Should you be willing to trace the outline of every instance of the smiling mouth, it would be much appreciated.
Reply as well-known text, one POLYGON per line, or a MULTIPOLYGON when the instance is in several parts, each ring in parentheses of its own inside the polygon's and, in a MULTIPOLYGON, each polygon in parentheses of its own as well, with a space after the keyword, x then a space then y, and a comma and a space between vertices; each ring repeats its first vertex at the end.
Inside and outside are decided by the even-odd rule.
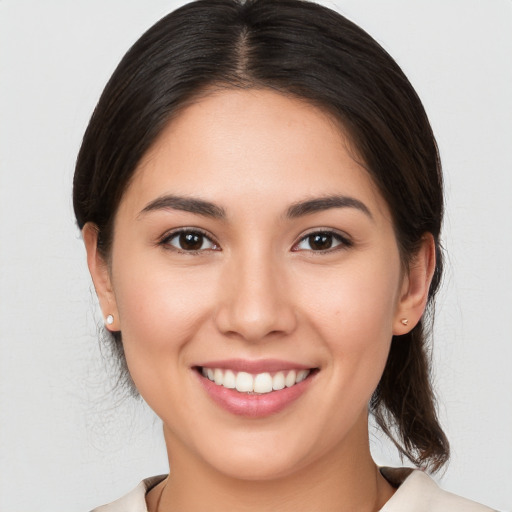
POLYGON ((197 371, 203 376, 218 386, 223 388, 235 390, 241 393, 250 394, 266 394, 284 389, 293 387, 302 382, 318 371, 316 368, 306 369, 288 370, 273 372, 266 372, 254 374, 242 371, 236 371, 228 369, 204 367, 196 367, 197 371))

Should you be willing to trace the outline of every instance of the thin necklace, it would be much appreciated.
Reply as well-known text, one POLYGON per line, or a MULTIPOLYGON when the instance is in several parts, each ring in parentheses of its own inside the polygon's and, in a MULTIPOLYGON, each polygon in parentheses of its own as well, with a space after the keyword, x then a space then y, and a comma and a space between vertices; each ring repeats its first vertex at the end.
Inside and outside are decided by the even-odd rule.
POLYGON ((163 487, 161 492, 160 493, 156 503, 156 508, 155 512, 159 512, 160 508, 160 502, 162 498, 163 493, 166 487, 167 483, 168 480, 166 478, 166 481, 163 487))

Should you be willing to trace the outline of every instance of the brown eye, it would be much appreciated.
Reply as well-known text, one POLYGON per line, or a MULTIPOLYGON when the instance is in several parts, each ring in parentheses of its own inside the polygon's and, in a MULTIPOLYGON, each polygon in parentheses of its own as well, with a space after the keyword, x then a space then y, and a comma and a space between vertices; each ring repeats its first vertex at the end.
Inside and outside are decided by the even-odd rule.
POLYGON ((293 250, 296 251, 304 250, 317 252, 326 251, 337 248, 338 246, 343 247, 348 247, 352 245, 350 241, 339 234, 334 232, 327 231, 323 232, 315 232, 303 237, 293 250))
POLYGON ((194 233, 181 233, 179 237, 179 244, 181 249, 188 250, 193 250, 193 251, 201 249, 203 244, 203 238, 204 238, 202 234, 194 233))
POLYGON ((312 250, 326 250, 332 247, 333 242, 333 238, 332 234, 328 233, 316 233, 308 237, 309 246, 310 246, 312 250))
POLYGON ((217 245, 200 231, 187 230, 175 233, 166 238, 163 243, 171 246, 179 251, 188 252, 194 252, 206 250, 217 250, 217 245))

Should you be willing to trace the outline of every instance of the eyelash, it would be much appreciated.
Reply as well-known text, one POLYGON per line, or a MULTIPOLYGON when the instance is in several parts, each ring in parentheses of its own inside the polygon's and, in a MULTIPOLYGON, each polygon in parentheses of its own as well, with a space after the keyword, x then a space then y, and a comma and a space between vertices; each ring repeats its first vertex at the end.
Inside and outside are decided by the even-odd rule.
POLYGON ((201 229, 195 228, 180 228, 182 229, 175 230, 166 234, 160 239, 159 244, 167 249, 175 251, 182 254, 195 255, 208 251, 217 251, 221 250, 219 245, 215 242, 211 236, 201 229), (207 240, 212 246, 211 248, 203 249, 194 249, 188 250, 174 246, 170 243, 174 239, 182 235, 193 235, 202 237, 201 244, 202 246, 207 240))
MULTIPOLYGON (((197 228, 182 228, 166 234, 161 238, 158 244, 170 250, 173 250, 179 253, 191 255, 196 255, 206 251, 220 251, 221 249, 217 242, 209 235, 204 231, 197 228), (189 250, 177 247, 171 243, 172 240, 183 235, 201 236, 201 247, 198 249, 191 249, 189 250), (201 248, 204 244, 207 240, 212 246, 205 249, 201 248)), ((294 252, 300 252, 301 249, 296 248, 301 244, 314 236, 331 237, 331 244, 335 241, 339 242, 336 246, 318 250, 310 249, 302 249, 312 253, 323 254, 345 249, 349 248, 354 244, 351 240, 337 232, 327 229, 323 230, 317 230, 309 233, 302 237, 291 249, 294 252)))
POLYGON ((305 249, 314 254, 323 254, 330 253, 341 250, 344 250, 353 246, 353 242, 347 237, 335 231, 328 229, 318 229, 311 232, 302 237, 292 248, 292 251, 297 252, 301 249, 296 249, 300 244, 314 236, 323 236, 330 237, 333 244, 335 240, 339 243, 333 247, 329 247, 325 249, 314 250, 312 249, 305 249))

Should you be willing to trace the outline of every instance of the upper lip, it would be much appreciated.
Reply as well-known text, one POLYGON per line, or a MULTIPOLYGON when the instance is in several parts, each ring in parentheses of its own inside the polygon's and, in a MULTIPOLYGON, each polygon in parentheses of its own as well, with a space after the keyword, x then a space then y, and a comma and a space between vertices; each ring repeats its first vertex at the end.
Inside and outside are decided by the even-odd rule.
POLYGON ((235 371, 236 372, 245 372, 253 374, 268 372, 274 372, 290 370, 307 370, 314 367, 302 364, 300 364, 295 362, 275 359, 261 359, 257 360, 235 359, 229 359, 225 360, 209 361, 196 365, 196 366, 215 369, 216 368, 235 371))

